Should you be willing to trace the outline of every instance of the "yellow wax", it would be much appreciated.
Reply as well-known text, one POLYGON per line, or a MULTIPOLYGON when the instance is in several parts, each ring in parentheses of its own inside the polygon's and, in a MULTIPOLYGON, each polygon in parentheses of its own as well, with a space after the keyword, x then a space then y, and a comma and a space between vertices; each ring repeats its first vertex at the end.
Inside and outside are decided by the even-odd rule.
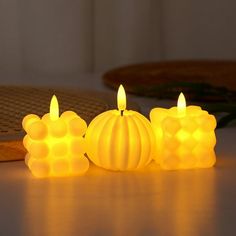
POLYGON ((185 107, 172 107, 171 109, 155 108, 150 112, 150 117, 153 129, 156 136, 156 145, 155 160, 164 169, 170 170, 177 169, 206 168, 211 167, 215 164, 216 160, 214 149, 216 143, 216 139, 214 130, 216 126, 216 120, 214 116, 203 110, 198 106, 189 106, 185 107))
POLYGON ((86 133, 87 149, 87 153, 90 159, 97 165, 106 169, 123 171, 128 170, 133 170, 145 167, 152 160, 154 148, 154 142, 155 138, 150 123, 147 118, 135 111, 125 110, 122 116, 118 110, 110 110, 98 115, 90 124, 86 133))
POLYGON ((139 113, 131 110, 126 110, 126 100, 125 91, 121 85, 118 92, 118 110, 110 110, 102 113, 92 120, 88 128, 86 133, 87 153, 89 158, 97 165, 103 168, 118 171, 133 170, 144 167, 152 160, 154 147, 155 137, 149 120, 139 113))
MULTIPOLYGON (((77 114, 71 111, 66 111, 59 117, 57 108, 51 106, 50 111, 55 115, 46 114, 41 118, 32 114, 26 116, 23 120, 22 124, 27 134, 24 138, 23 143, 28 152, 25 158, 26 163, 34 176, 39 177, 59 176, 78 175, 84 174, 89 169, 89 160, 84 156, 86 149, 84 135, 87 128, 86 122, 80 118, 77 114)), ((53 101, 54 105, 57 101, 54 96, 53 101)))

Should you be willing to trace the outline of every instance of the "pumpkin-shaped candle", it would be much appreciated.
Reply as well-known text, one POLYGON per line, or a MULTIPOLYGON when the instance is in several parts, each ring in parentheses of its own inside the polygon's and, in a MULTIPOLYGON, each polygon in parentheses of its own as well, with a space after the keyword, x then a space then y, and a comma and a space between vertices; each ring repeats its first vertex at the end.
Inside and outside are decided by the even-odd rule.
POLYGON ((133 170, 139 168, 145 167, 152 159, 154 147, 155 139, 149 120, 139 113, 131 110, 126 110, 126 96, 125 91, 122 85, 120 85, 117 96, 118 110, 110 110, 102 113, 93 119, 88 128, 86 133, 87 153, 92 162, 93 162, 97 165, 106 169, 123 171, 128 170, 133 170))

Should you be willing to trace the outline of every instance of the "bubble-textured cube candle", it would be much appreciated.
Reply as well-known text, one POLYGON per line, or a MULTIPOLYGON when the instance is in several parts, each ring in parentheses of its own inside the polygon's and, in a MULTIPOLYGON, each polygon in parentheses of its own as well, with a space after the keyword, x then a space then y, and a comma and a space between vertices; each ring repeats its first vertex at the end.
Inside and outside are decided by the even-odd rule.
POLYGON ((57 176, 78 175, 85 173, 89 167, 89 161, 84 155, 86 149, 85 140, 83 137, 87 128, 87 123, 74 112, 70 111, 64 112, 59 118, 59 109, 57 100, 55 96, 52 97, 50 108, 50 113, 44 115, 41 120, 37 115, 31 114, 26 116, 23 120, 22 124, 24 129, 27 133, 24 138, 23 143, 28 152, 26 156, 25 161, 34 176, 39 177, 57 176))
POLYGON ((216 143, 216 139, 214 130, 216 126, 216 120, 214 116, 203 110, 198 106, 186 106, 183 94, 181 94, 178 101, 178 106, 170 109, 156 108, 153 109, 150 114, 151 123, 156 136, 156 151, 155 158, 162 168, 170 170, 175 169, 205 168, 213 166, 216 160, 214 149, 216 143))

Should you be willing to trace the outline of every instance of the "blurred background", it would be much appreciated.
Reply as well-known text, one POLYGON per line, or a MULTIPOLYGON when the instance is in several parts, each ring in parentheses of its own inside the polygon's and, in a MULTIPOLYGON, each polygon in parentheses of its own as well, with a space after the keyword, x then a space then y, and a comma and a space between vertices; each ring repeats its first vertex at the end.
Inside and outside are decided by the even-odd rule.
POLYGON ((33 77, 40 78, 46 77, 55 80, 59 77, 63 77, 68 80, 73 76, 84 74, 102 73, 112 68, 128 64, 175 59, 236 59, 236 29, 235 25, 236 19, 235 11, 236 7, 236 2, 232 0, 223 1, 215 0, 196 1, 192 0, 89 0, 79 0, 75 1, 61 0, 52 1, 44 0, 0 0, 0 79, 2 83, 14 81, 21 83, 24 79, 33 77))

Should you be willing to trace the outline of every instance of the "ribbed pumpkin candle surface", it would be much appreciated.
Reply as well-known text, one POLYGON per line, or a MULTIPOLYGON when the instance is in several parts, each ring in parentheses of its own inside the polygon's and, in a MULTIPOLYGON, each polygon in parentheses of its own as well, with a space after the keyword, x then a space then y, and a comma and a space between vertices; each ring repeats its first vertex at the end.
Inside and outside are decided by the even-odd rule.
POLYGON ((155 139, 149 120, 139 113, 131 110, 126 110, 126 98, 124 89, 121 85, 118 92, 118 110, 110 110, 103 113, 93 119, 88 128, 86 133, 87 153, 90 159, 97 165, 106 169, 123 171, 126 170, 132 170, 146 166, 152 159, 153 155, 155 139))
POLYGON ((187 106, 183 94, 180 94, 177 107, 173 107, 169 109, 159 108, 154 108, 150 113, 150 117, 152 125, 156 138, 156 147, 155 158, 156 162, 160 164, 163 169, 170 169, 168 170, 177 169, 204 168, 211 167, 215 164, 216 159, 214 149, 216 143, 216 139, 214 130, 216 126, 216 120, 214 116, 203 110, 198 106, 187 106))

